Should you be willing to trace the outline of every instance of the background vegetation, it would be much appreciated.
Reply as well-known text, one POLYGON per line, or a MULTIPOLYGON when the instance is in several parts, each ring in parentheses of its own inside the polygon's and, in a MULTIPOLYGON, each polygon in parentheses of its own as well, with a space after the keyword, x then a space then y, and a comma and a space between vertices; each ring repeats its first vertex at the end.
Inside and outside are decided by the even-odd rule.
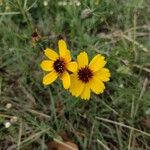
POLYGON ((150 150, 150 60, 150 31, 149 23, 150 19, 150 0, 91 0, 73 1, 41 0, 0 0, 0 150, 14 150, 18 149, 27 150, 46 150, 55 147, 62 149, 61 145, 70 146, 67 142, 74 143, 73 148, 77 147, 82 150, 150 150), (42 59, 44 58, 43 53, 44 48, 49 47, 57 49, 57 41, 61 38, 66 40, 74 58, 82 50, 87 51, 91 58, 97 53, 105 55, 108 61, 107 66, 111 71, 112 76, 110 82, 106 84, 107 89, 102 95, 92 95, 91 100, 86 102, 72 96, 62 88, 59 81, 48 87, 44 87, 41 81, 44 74, 39 65, 42 59), (8 123, 12 124, 7 128, 8 123))

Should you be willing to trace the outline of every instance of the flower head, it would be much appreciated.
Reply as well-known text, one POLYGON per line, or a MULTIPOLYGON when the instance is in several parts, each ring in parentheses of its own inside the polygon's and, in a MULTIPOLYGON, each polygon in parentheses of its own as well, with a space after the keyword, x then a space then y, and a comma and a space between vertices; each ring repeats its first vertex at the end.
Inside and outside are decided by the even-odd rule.
POLYGON ((41 63, 41 68, 45 71, 49 72, 49 73, 45 75, 43 79, 43 83, 44 85, 48 85, 54 82, 59 76, 61 80, 62 80, 64 89, 68 89, 70 86, 70 75, 68 71, 72 72, 76 72, 77 68, 77 63, 73 61, 71 61, 71 56, 70 52, 67 48, 67 46, 64 40, 59 40, 58 43, 59 51, 59 55, 53 50, 49 48, 48 48, 45 50, 44 51, 45 54, 49 60, 43 60, 41 63))
POLYGON ((98 54, 92 59, 90 63, 89 64, 88 56, 86 52, 81 52, 78 56, 77 58, 78 68, 76 72, 71 75, 71 82, 70 91, 72 94, 73 95, 77 97, 80 96, 82 100, 83 99, 87 100, 90 99, 90 95, 91 91, 97 94, 103 93, 104 89, 105 91, 105 86, 103 82, 105 82, 109 81, 110 77, 110 73, 108 69, 104 67, 106 63, 104 56, 98 54))

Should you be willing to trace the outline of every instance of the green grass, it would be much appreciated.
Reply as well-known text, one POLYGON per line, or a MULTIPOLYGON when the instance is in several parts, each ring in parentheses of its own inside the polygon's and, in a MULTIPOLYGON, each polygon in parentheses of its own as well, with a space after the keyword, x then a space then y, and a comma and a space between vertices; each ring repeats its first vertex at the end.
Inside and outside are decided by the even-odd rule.
POLYGON ((4 0, 0 2, 0 150, 5 150, 10 148, 15 149, 30 150, 34 149, 39 150, 44 150, 48 149, 48 143, 53 140, 59 142, 64 142, 59 132, 66 131, 69 141, 76 143, 81 150, 150 150, 150 60, 150 28, 149 24, 150 17, 149 4, 149 0, 82 0, 80 6, 75 6, 75 0, 73 5, 59 6, 57 1, 48 1, 48 6, 43 6, 43 1, 37 0, 4 0), (59 38, 64 38, 67 42, 74 59, 81 50, 86 50, 91 59, 97 52, 105 55, 108 61, 107 66, 111 71, 111 80, 106 85, 107 89, 102 95, 92 95, 90 101, 86 102, 72 96, 62 88, 59 80, 48 87, 44 87, 41 82, 44 74, 39 65, 43 58, 43 52, 44 48, 49 47, 57 49, 57 43, 59 38), (18 121, 13 123, 7 130, 3 124, 14 116, 18 116, 18 121), (35 44, 32 41, 32 35, 36 28, 42 39, 35 44), (92 13, 92 17, 82 19, 81 14, 84 9, 90 9, 92 13), (5 107, 7 103, 12 103, 12 108, 8 109, 5 107))

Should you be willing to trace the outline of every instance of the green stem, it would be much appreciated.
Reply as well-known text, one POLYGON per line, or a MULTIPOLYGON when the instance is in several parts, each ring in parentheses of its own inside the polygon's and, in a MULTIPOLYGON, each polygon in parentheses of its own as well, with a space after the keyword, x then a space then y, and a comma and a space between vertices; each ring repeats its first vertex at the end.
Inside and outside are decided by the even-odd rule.
POLYGON ((29 18, 28 19, 28 15, 26 11, 21 5, 19 0, 16 0, 16 1, 21 12, 23 16, 25 21, 26 21, 28 25, 32 30, 32 27, 33 29, 32 24, 29 18))
POLYGON ((56 123, 56 127, 57 125, 57 117, 56 112, 54 99, 52 95, 52 93, 50 87, 49 88, 50 98, 51 104, 51 108, 52 116, 54 116, 54 119, 56 123))

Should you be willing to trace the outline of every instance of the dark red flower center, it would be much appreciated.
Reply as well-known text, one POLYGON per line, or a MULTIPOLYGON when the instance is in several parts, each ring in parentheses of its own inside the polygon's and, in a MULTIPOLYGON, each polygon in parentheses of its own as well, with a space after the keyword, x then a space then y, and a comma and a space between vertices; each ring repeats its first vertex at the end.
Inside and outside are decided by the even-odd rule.
POLYGON ((78 77, 80 81, 81 79, 81 81, 86 83, 92 78, 93 74, 93 72, 87 67, 83 67, 85 68, 81 68, 78 72, 78 77))
POLYGON ((58 58, 54 63, 54 68, 56 72, 61 74, 62 73, 63 73, 66 68, 65 65, 66 65, 64 60, 62 59, 64 58, 58 58))

